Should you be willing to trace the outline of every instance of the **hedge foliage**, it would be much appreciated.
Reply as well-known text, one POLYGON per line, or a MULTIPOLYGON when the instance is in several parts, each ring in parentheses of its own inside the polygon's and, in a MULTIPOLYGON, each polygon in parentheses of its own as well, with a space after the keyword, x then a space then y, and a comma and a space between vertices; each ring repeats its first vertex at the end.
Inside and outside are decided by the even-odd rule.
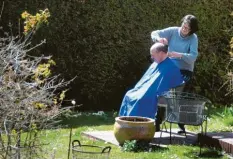
POLYGON ((232 103, 232 96, 225 96, 228 90, 227 84, 221 88, 226 79, 227 69, 227 65, 229 61, 229 43, 230 39, 233 35, 233 20, 230 14, 233 10, 233 0, 148 0, 144 1, 138 0, 66 0, 46 0, 9 0, 5 2, 5 6, 2 17, 2 22, 7 25, 10 21, 13 25, 12 32, 17 33, 19 29, 19 17, 22 12, 26 10, 30 13, 35 13, 40 9, 49 8, 51 15, 49 21, 49 25, 38 31, 34 42, 36 43, 45 38, 47 39, 47 44, 40 48, 35 54, 42 53, 47 55, 51 53, 57 64, 55 70, 59 70, 63 74, 65 78, 69 79, 77 75, 77 79, 72 85, 69 92, 69 98, 75 98, 78 102, 84 104, 83 109, 104 110, 118 110, 124 93, 137 82, 148 67, 150 63, 148 59, 149 49, 152 43, 150 37, 151 31, 164 28, 170 26, 179 26, 181 18, 187 14, 194 14, 199 20, 200 29, 197 34, 199 38, 199 55, 196 65, 194 78, 190 87, 192 91, 207 96, 214 102, 223 104, 232 103))

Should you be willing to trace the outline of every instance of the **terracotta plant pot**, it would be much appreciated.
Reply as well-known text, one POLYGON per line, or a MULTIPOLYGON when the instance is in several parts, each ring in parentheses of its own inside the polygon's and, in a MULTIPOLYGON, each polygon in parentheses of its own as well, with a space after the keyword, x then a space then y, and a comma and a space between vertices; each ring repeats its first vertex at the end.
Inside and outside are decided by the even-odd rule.
POLYGON ((119 143, 121 146, 127 140, 142 140, 149 141, 153 139, 155 131, 155 120, 148 118, 136 116, 123 116, 119 117, 116 117, 115 119, 114 130, 114 134, 116 139, 119 143))

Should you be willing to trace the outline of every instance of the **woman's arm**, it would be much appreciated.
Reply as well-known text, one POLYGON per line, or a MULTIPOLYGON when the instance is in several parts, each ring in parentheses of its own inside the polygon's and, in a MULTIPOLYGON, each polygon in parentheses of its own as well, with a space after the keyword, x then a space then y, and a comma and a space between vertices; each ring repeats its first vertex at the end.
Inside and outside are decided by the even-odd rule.
POLYGON ((182 52, 184 53, 178 52, 169 52, 168 55, 170 57, 178 58, 182 59, 187 63, 191 64, 195 62, 197 58, 198 54, 198 39, 196 35, 194 35, 191 41, 190 46, 188 52, 182 52))
POLYGON ((191 42, 190 46, 189 53, 183 53, 182 58, 186 63, 194 63, 196 61, 198 54, 198 40, 197 36, 194 36, 194 37, 191 42))
POLYGON ((169 42, 171 35, 172 37, 172 32, 178 28, 176 27, 170 27, 168 28, 167 28, 160 30, 153 31, 151 34, 151 38, 153 42, 157 42, 155 41, 160 42, 166 44, 168 44, 168 40, 169 42))

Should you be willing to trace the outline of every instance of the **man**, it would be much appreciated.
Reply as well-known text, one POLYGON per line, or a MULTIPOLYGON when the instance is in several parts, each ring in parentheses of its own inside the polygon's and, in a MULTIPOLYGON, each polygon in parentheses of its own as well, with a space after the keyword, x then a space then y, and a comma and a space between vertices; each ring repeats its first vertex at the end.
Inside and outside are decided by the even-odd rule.
POLYGON ((175 87, 183 83, 183 79, 180 72, 179 68, 169 59, 167 54, 168 48, 165 44, 159 43, 155 43, 150 49, 150 55, 154 62, 150 66, 146 72, 140 80, 133 89, 129 90, 124 97, 120 109, 119 116, 139 116, 151 118, 153 119, 157 112, 157 98, 162 92, 167 91, 171 88, 175 87))

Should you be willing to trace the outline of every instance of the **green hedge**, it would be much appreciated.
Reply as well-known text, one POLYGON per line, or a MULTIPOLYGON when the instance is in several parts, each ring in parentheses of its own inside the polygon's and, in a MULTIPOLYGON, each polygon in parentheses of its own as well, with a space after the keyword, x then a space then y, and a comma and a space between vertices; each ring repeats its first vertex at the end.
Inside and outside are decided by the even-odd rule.
POLYGON ((84 104, 83 109, 104 110, 110 110, 114 109, 118 110, 124 93, 136 83, 150 64, 147 58, 149 54, 149 49, 151 44, 150 35, 151 31, 167 27, 180 25, 180 21, 183 16, 187 14, 195 14, 199 20, 200 30, 197 34, 199 38, 199 54, 195 69, 195 75, 190 88, 195 92, 207 96, 214 102, 223 104, 232 103, 232 96, 225 96, 228 87, 223 87, 220 91, 218 90, 226 80, 226 66, 229 60, 228 51, 230 38, 233 34, 232 26, 233 21, 229 14, 233 11, 233 6, 229 0, 162 0, 150 0, 146 1, 136 0, 110 0, 106 1, 100 0, 71 0, 67 1, 59 0, 49 0, 45 1, 41 0, 7 0, 5 4, 2 20, 6 29, 9 21, 13 24, 13 30, 16 35, 18 29, 19 15, 25 10, 31 13, 35 13, 40 9, 48 8, 51 13, 50 23, 39 30, 34 38, 36 43, 45 38, 47 39, 47 44, 41 47, 35 54, 52 54, 54 59, 57 63, 55 71, 61 73, 67 80, 77 75, 77 78, 70 88, 69 94, 69 98, 74 98, 80 103, 84 104))

